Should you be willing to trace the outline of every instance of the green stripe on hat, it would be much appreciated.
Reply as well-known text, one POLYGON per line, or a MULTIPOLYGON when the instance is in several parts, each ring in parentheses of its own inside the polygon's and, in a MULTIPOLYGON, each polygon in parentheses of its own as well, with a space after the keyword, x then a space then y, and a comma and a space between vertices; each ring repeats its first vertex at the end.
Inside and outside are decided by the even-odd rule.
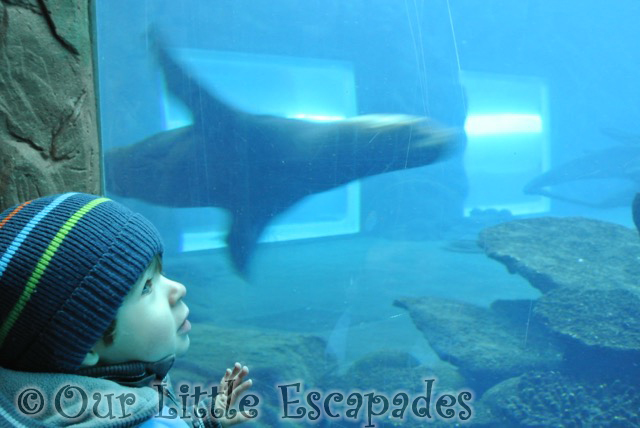
POLYGON ((51 260, 67 235, 81 218, 98 205, 111 200, 107 198, 99 198, 91 201, 75 212, 60 228, 56 234, 52 239, 37 263, 18 301, 11 310, 0 329, 0 348, 8 334, 20 316, 31 296, 36 289, 41 277, 43 276, 51 260))

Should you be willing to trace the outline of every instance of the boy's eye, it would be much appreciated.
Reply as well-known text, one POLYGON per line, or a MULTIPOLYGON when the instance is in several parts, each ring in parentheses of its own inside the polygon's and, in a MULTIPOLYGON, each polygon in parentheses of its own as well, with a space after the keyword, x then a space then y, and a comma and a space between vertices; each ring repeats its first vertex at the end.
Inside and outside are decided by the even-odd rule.
POLYGON ((141 294, 144 295, 145 295, 151 292, 153 284, 151 279, 147 279, 143 287, 141 294))

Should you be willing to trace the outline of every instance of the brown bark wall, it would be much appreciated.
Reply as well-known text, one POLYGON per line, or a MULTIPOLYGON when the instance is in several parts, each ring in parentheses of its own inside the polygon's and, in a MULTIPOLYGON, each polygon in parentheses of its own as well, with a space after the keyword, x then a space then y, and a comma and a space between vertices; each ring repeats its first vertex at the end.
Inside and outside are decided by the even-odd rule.
POLYGON ((92 40, 90 10, 90 0, 0 0, 0 211, 15 203, 43 195, 68 191, 101 192, 100 163, 96 100, 91 44, 92 40))

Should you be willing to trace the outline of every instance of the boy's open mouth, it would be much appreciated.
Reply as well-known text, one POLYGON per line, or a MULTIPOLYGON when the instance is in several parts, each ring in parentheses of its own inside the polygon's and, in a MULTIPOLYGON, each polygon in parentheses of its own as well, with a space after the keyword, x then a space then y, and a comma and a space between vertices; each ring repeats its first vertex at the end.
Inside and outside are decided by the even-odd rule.
POLYGON ((184 334, 188 333, 191 329, 191 324, 188 319, 189 312, 188 314, 188 311, 183 322, 177 330, 178 334, 184 334))

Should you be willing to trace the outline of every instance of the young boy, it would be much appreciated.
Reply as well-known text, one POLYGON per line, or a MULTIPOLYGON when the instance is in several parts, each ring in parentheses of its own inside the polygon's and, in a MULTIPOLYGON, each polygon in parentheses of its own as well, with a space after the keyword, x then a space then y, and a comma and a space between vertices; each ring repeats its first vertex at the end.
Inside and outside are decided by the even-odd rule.
POLYGON ((180 426, 211 427, 232 425, 247 420, 247 415, 227 410, 241 394, 251 386, 251 380, 244 380, 249 370, 237 363, 226 371, 217 390, 213 388, 208 396, 188 391, 200 402, 188 412, 182 400, 177 400, 168 384, 167 373, 176 357, 186 352, 189 346, 189 310, 183 300, 186 293, 185 286, 162 275, 162 245, 158 232, 146 219, 109 199, 81 193, 67 193, 32 200, 6 210, 0 214, 0 399, 0 403, 13 403, 13 412, 9 413, 6 405, 0 406, 0 422, 34 424, 36 420, 51 426, 180 426))

